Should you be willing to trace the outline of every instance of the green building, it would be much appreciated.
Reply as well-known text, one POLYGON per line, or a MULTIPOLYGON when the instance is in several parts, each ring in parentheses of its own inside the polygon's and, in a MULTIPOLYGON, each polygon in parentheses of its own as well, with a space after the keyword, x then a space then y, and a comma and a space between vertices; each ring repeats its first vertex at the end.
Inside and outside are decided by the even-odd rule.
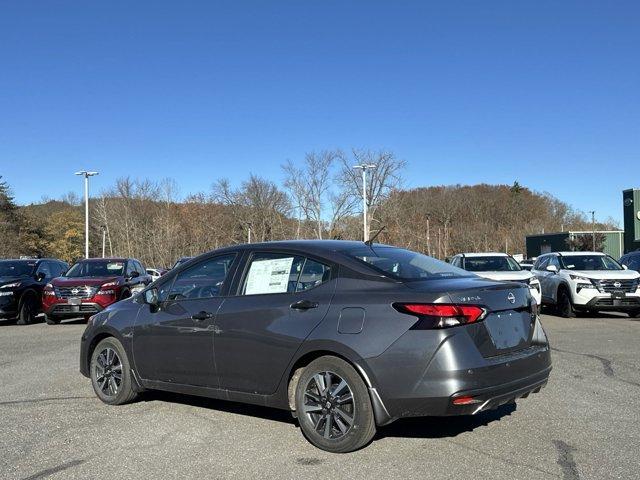
MULTIPOLYGON (((605 234, 604 252, 617 259, 626 253, 640 249, 640 189, 629 189, 623 191, 623 211, 624 231, 603 231, 595 232, 605 234)), ((541 254, 556 251, 564 251, 568 250, 567 240, 578 235, 592 235, 591 231, 570 231, 564 232, 526 236, 526 252, 528 258, 536 257, 541 254)))
POLYGON ((640 189, 630 189, 623 191, 623 208, 624 234, 624 253, 626 253, 640 249, 640 189))
MULTIPOLYGON (((583 235, 592 235, 593 231, 568 231, 566 232, 532 235, 526 237, 526 252, 528 258, 536 257, 542 254, 557 251, 565 251, 569 250, 567 240, 576 236, 583 235)), ((596 233, 600 233, 605 235, 604 247, 603 251, 618 260, 624 252, 624 231, 596 231, 596 233)))

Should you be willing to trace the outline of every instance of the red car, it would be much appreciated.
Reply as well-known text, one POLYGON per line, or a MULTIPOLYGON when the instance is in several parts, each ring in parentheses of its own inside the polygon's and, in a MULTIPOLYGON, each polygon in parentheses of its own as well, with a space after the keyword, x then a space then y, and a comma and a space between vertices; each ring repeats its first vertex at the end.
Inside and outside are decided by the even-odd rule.
POLYGON ((46 285, 43 292, 43 309, 47 324, 58 324, 63 318, 75 318, 82 317, 86 318, 99 312, 115 302, 131 296, 132 292, 145 286, 151 282, 151 278, 138 260, 130 258, 99 258, 81 260, 72 266, 64 276, 56 278, 46 285))

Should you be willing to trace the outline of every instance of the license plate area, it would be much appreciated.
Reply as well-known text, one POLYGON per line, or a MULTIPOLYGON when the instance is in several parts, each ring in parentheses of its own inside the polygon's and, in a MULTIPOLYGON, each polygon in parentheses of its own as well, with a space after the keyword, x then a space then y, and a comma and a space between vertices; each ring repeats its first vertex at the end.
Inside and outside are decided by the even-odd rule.
POLYGON ((626 294, 624 291, 613 291, 612 294, 612 298, 615 300, 620 300, 624 298, 625 298, 626 294))
POLYGON ((68 303, 73 306, 77 306, 81 305, 81 298, 76 297, 72 297, 68 299, 68 303))
POLYGON ((531 315, 529 312, 507 311, 497 313, 493 313, 483 322, 488 331, 496 349, 501 351, 513 349, 527 346, 531 332, 531 315))

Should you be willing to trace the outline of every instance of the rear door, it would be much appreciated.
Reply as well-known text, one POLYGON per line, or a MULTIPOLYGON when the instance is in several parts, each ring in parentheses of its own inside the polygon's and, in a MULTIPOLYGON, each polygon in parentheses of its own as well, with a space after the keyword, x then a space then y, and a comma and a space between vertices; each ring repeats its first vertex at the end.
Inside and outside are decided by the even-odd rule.
POLYGON ((303 341, 322 320, 328 311, 335 287, 335 273, 336 267, 326 262, 294 253, 261 251, 251 253, 236 288, 237 295, 227 298, 216 316, 215 352, 217 369, 221 387, 233 391, 264 394, 275 392, 284 371, 303 341))
POLYGON ((181 272, 174 279, 159 286, 160 307, 156 312, 148 305, 142 307, 135 325, 133 344, 135 362, 140 374, 144 379, 188 385, 214 387, 218 386, 214 355, 214 329, 215 316, 223 300, 235 268, 237 255, 232 253, 215 256, 202 261, 181 272))

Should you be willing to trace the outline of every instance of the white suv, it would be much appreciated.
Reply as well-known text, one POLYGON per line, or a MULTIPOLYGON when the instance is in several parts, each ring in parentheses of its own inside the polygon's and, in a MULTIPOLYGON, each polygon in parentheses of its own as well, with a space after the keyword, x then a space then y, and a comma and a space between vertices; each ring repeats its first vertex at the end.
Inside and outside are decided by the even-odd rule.
POLYGON ((532 296, 538 305, 541 301, 541 290, 540 283, 536 277, 530 272, 521 268, 518 262, 508 254, 502 253, 464 253, 453 256, 451 260, 451 265, 459 267, 485 278, 498 281, 511 281, 525 284, 529 286, 532 296))
POLYGON ((558 313, 564 317, 574 317, 576 311, 617 311, 626 312, 633 317, 640 316, 640 273, 626 269, 611 257, 601 252, 555 252, 539 256, 532 271, 541 282, 543 305, 553 305, 557 307, 558 313))

